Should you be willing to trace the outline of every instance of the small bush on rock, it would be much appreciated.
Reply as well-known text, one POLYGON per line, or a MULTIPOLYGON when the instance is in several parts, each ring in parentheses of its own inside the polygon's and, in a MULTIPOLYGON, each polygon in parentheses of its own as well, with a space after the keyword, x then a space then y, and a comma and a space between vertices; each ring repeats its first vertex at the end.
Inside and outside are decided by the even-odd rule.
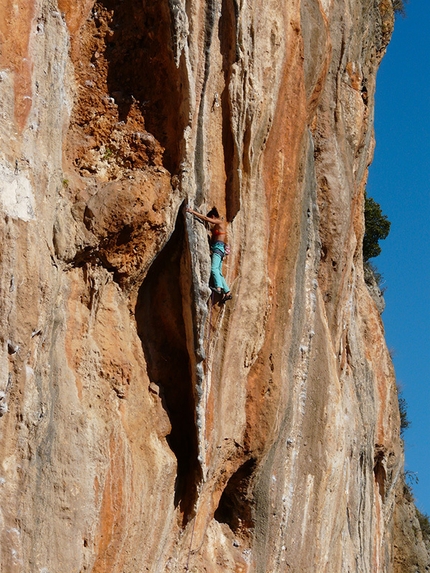
POLYGON ((403 436, 404 431, 410 427, 410 422, 407 416, 407 403, 404 397, 399 394, 398 401, 399 405, 400 419, 400 434, 403 436))
POLYGON ((404 18, 406 15, 405 8, 406 0, 392 0, 393 4, 393 7, 396 15, 400 15, 404 18))

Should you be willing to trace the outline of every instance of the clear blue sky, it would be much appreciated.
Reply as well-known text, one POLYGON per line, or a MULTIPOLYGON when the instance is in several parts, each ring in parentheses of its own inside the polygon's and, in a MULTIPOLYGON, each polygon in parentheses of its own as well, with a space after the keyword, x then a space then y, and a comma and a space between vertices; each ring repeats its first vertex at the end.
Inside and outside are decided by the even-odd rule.
POLYGON ((417 507, 430 516, 430 203, 430 0, 411 0, 406 6, 406 18, 397 17, 393 37, 378 73, 375 118, 376 148, 374 160, 370 169, 367 191, 381 206, 391 223, 391 232, 387 239, 381 242, 382 255, 372 260, 384 277, 386 306, 383 316, 388 347, 393 351, 397 380, 407 404, 407 411, 411 426, 405 432, 406 469, 415 474, 419 481, 413 486, 417 507))

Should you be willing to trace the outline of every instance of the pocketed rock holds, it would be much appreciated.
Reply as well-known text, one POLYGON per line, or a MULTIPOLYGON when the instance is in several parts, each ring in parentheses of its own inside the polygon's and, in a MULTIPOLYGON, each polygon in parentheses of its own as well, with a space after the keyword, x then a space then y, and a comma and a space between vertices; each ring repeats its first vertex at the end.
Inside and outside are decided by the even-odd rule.
POLYGON ((7 414, 8 409, 6 400, 6 396, 4 392, 0 391, 0 417, 2 417, 6 412, 7 414))

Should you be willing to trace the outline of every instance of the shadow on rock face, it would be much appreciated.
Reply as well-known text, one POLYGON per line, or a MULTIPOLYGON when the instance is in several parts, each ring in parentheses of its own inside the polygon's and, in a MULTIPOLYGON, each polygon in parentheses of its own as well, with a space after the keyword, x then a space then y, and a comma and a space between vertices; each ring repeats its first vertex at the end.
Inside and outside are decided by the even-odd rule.
POLYGON ((89 16, 81 27, 75 41, 79 48, 72 49, 79 90, 76 94, 67 142, 67 155, 70 162, 80 175, 86 177, 97 177, 105 181, 128 177, 130 171, 142 170, 147 167, 162 166, 172 174, 177 173, 180 161, 184 129, 188 119, 186 89, 181 67, 176 67, 173 54, 174 36, 168 0, 100 0, 95 2, 89 16))
POLYGON ((245 533, 254 527, 254 523, 252 515, 253 504, 250 487, 256 466, 256 460, 252 458, 241 465, 236 472, 232 475, 227 484, 220 499, 219 504, 214 516, 218 522, 227 524, 233 532, 238 533, 240 532, 245 533))
POLYGON ((181 260, 185 243, 183 217, 179 215, 175 230, 170 239, 152 265, 140 289, 136 309, 136 322, 147 364, 148 374, 152 383, 159 387, 164 406, 169 416, 172 428, 167 440, 177 459, 177 474, 175 488, 175 506, 180 505, 185 525, 194 515, 194 505, 197 498, 197 486, 201 478, 201 470, 198 459, 197 433, 195 419, 195 404, 183 312, 180 283, 187 278, 181 277, 181 260))
POLYGON ((183 127, 179 110, 181 103, 181 84, 171 48, 171 19, 167 0, 133 0, 126 2, 115 0, 103 0, 99 3, 111 16, 104 55, 108 63, 107 83, 109 92, 116 102, 120 121, 126 121, 134 105, 143 117, 145 130, 153 134, 165 149, 163 162, 165 167, 172 173, 177 171, 179 160, 179 151, 178 142, 182 139, 183 127))

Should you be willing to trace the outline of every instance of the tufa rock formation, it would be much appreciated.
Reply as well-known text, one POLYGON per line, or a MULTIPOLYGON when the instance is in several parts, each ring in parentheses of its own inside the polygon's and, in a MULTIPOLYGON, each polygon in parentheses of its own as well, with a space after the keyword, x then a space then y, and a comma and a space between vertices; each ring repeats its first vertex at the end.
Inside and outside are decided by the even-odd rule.
POLYGON ((0 571, 7 573, 125 573, 194 571, 200 573, 407 572, 428 570, 429 558, 403 491, 403 457, 395 379, 378 310, 365 284, 362 257, 364 187, 372 156, 375 76, 393 29, 392 0, 325 1, 307 0, 60 0, 0 0, 0 204, 1 268, 0 571), (206 227, 182 209, 187 203, 205 213, 213 204, 227 216, 232 253, 223 264, 234 298, 222 307, 209 297, 210 259, 206 227))

